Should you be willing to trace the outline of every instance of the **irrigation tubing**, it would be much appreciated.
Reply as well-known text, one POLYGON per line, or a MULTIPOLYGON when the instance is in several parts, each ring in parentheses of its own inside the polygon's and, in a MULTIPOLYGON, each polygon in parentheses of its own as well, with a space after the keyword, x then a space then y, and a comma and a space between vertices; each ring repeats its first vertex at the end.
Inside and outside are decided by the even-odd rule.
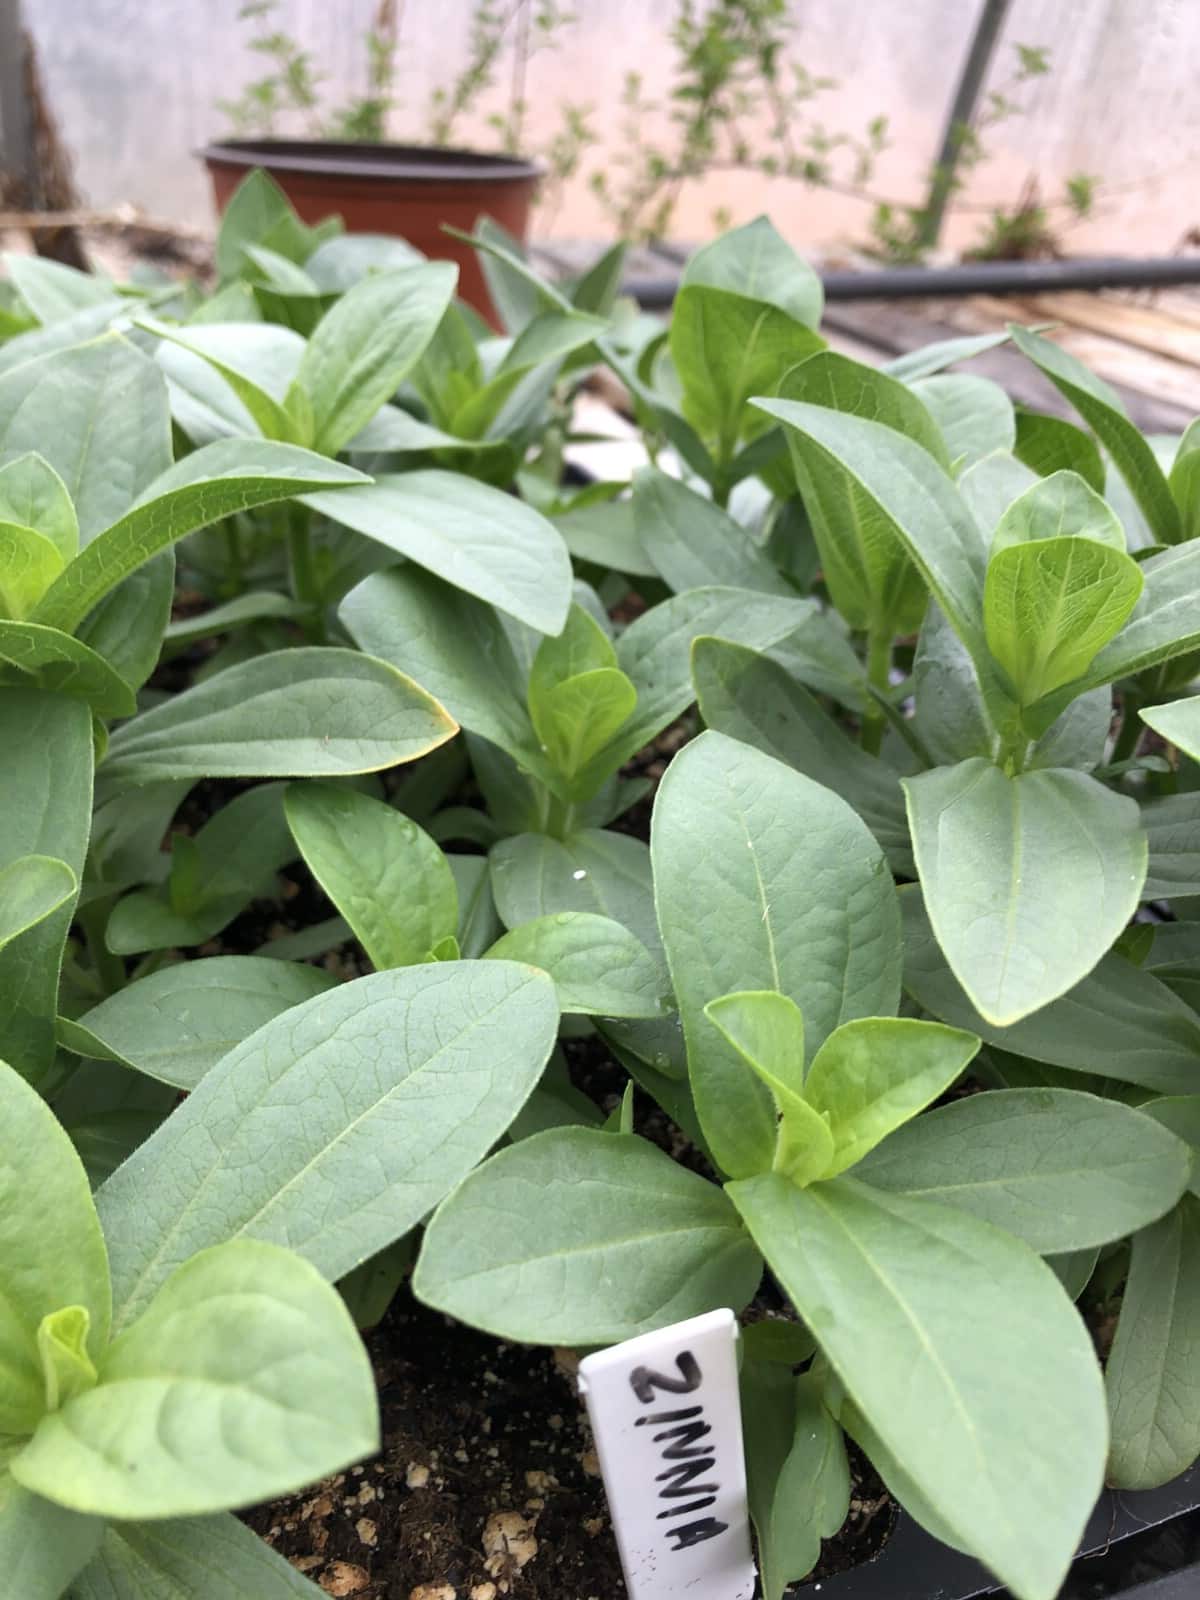
MULTIPOLYGON (((1056 261, 970 263, 946 267, 906 267, 829 271, 821 274, 827 302, 977 295, 1015 295, 1076 289, 1129 288, 1160 288, 1175 285, 1200 285, 1200 255, 1140 258, 1099 258, 1056 261)), ((672 278, 632 278, 623 283, 623 291, 648 310, 670 306, 679 288, 679 279, 672 278)))

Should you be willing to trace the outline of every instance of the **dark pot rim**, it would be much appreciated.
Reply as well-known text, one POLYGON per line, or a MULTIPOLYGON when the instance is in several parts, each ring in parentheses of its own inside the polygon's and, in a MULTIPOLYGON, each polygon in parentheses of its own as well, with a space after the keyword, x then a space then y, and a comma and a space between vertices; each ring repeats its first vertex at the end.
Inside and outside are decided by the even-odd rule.
POLYGON ((484 153, 460 148, 349 141, 310 141, 275 139, 231 139, 212 142, 195 152, 207 164, 306 173, 323 176, 439 184, 526 181, 539 179, 545 172, 543 166, 514 155, 484 153))

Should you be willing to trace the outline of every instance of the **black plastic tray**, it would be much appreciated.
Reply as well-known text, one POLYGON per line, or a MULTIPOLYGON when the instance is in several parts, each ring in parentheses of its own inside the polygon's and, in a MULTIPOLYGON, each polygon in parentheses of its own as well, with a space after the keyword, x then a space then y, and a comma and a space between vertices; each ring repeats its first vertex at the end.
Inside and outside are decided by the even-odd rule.
MULTIPOLYGON (((1078 1557, 1060 1593, 1060 1600, 1200 1600, 1200 1467, 1199 1463, 1164 1488, 1136 1493, 1105 1491, 1087 1526, 1078 1557)), ((904 1514, 875 1560, 795 1591, 799 1596, 835 1600, 1009 1600, 1008 1591, 972 1559, 941 1545, 904 1514)))

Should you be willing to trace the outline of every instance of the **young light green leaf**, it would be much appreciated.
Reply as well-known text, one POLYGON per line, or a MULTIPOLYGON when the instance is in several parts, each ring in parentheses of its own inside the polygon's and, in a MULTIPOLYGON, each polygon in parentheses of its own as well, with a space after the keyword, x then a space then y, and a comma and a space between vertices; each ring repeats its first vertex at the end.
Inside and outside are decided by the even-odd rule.
POLYGON ((71 1600, 172 1600, 181 1595, 198 1595, 218 1572, 226 1600, 321 1600, 323 1592, 235 1516, 223 1515, 217 1517, 123 1523, 107 1528, 101 1547, 71 1590, 71 1600))
MULTIPOLYGON (((782 1600, 787 1585, 808 1575, 819 1558, 822 1538, 832 1538, 845 1522, 850 1500, 850 1473, 842 1430, 823 1404, 819 1377, 809 1373, 796 1378, 788 1368, 745 1358, 740 1377, 749 1506, 756 1533, 763 1600, 782 1600)), ((759 1322, 753 1328, 774 1327, 759 1322)))
POLYGON ((4 1218, 4 1294, 0 1304, 0 1433, 18 1435, 31 1432, 46 1407, 43 1371, 36 1336, 43 1320, 68 1305, 82 1308, 90 1324, 85 1348, 95 1360, 106 1344, 111 1305, 108 1266, 104 1243, 86 1175, 68 1137, 43 1099, 9 1066, 0 1061, 0 1098, 6 1150, 0 1161, 0 1213, 4 1218))
POLYGON ((583 911, 565 911, 524 922, 499 939, 487 953, 487 958, 522 962, 547 972, 554 982, 561 1011, 612 1017, 659 1018, 664 1012, 665 977, 654 958, 633 932, 610 918, 583 911))
POLYGON ((904 921, 905 989, 922 1007, 945 1022, 977 1033, 987 1042, 1021 1057, 1074 1071, 1136 1084, 1165 1095, 1191 1093, 1195 1086, 1195 1064, 1200 1048, 1200 1019, 1157 978, 1115 953, 1104 956, 1095 969, 1062 996, 1009 1028, 988 1023, 971 1004, 950 969, 926 917, 919 890, 914 885, 899 894, 904 921))
POLYGON ((358 531, 436 573, 441 579, 496 606, 543 633, 556 634, 563 628, 571 598, 572 572, 565 544, 555 527, 530 506, 495 488, 458 474, 433 469, 380 476, 374 483, 357 488, 304 496, 304 503, 335 522, 358 531))
POLYGON ((52 542, 32 528, 17 523, 0 521, 0 615, 19 620, 26 616, 64 568, 63 558, 52 542))
POLYGON ((771 1093, 780 1119, 773 1166, 801 1186, 826 1175, 833 1158, 834 1142, 828 1121, 808 1103, 803 1093, 804 1051, 803 1019, 798 1007, 788 997, 774 990, 736 992, 709 1002, 703 1012, 771 1093))
POLYGON ((50 541, 64 563, 74 557, 78 550, 79 530, 75 510, 65 485, 59 475, 42 456, 31 450, 0 465, 0 520, 33 529, 50 541))
POLYGON ((1019 1237, 1042 1255, 1079 1251, 1117 1241, 1155 1221, 1176 1204, 1188 1181, 1188 1149, 1147 1115, 1114 1101, 1071 1090, 1014 1088, 965 1097, 906 1124, 867 1157, 856 1175, 873 1186, 963 1209, 1019 1237))
POLYGON ((819 326, 824 297, 821 280, 811 266, 787 243, 764 214, 739 227, 728 230, 690 256, 681 279, 682 287, 699 284, 734 292, 749 299, 771 305, 814 330, 819 326))
POLYGON ((747 421, 746 406, 752 396, 771 393, 785 372, 824 348, 825 341, 801 321, 769 304, 726 289, 697 283, 682 287, 674 302, 669 335, 670 352, 683 387, 683 415, 724 465, 731 461, 747 421))
POLYGON ((827 1038, 812 1061, 804 1087, 805 1098, 830 1127, 833 1144, 830 1163, 822 1177, 834 1176, 852 1166, 941 1095, 954 1083, 977 1053, 981 1041, 975 1035, 939 1024, 905 1018, 873 1017, 847 1021, 827 1038))
POLYGON ((1088 1333, 1052 1273, 1026 1246, 962 1212, 879 1191, 845 1177, 801 1190, 774 1173, 728 1185, 729 1194, 853 1402, 958 1543, 981 1560, 1023 1600, 1053 1600, 1101 1487, 1107 1438, 1102 1381, 1088 1333), (952 1262, 954 1271, 931 1270, 931 1264, 952 1262))
POLYGON ((1011 778, 985 758, 972 758, 950 768, 935 769, 904 780, 916 861, 932 927, 957 978, 985 1019, 999 1026, 1011 1025, 1066 992, 1097 964, 1136 909, 1146 868, 1147 844, 1135 802, 1111 792, 1085 774, 1063 768, 1026 772, 1011 778))
POLYGON ((774 760, 717 733, 707 732, 677 755, 657 792, 651 840, 658 917, 687 1042, 692 1087, 704 1132, 722 1168, 737 1176, 769 1169, 775 1149, 775 1119, 770 1097, 703 1012, 708 1001, 746 988, 775 989, 796 1001, 804 1017, 807 1048, 814 1052, 839 1023, 852 1017, 894 1012, 899 979, 899 921, 894 889, 881 852, 862 822, 841 799, 774 760))
POLYGON ((722 1305, 740 1309, 753 1296, 761 1273, 761 1260, 720 1188, 679 1166, 645 1139, 580 1128, 560 1128, 526 1139, 491 1158, 449 1196, 428 1226, 412 1285, 422 1301, 499 1337, 549 1344, 598 1345, 616 1342, 722 1305), (479 1217, 505 1217, 505 1227, 478 1227, 479 1217))
POLYGON ((327 783, 308 783, 289 787, 286 803, 287 822, 312 873, 349 924, 377 970, 428 962, 437 943, 457 931, 458 899, 454 876, 441 850, 422 828, 391 806, 348 788, 327 783))
POLYGON ((497 962, 443 962, 368 976, 315 997, 269 1022, 210 1069, 193 1093, 96 1193, 109 1247, 120 1327, 128 1326, 174 1268, 208 1245, 238 1236, 288 1244, 334 1281, 409 1230, 477 1163, 504 1131, 535 1085, 554 1042, 560 1013, 549 978, 528 968, 497 962))
POLYGON ((182 962, 134 981, 81 1015, 76 1023, 104 1049, 139 1072, 189 1092, 218 1060, 273 1018, 334 986, 336 979, 319 968, 252 956, 219 956, 182 962))
POLYGON ((204 776, 317 777, 374 771, 417 758, 445 742, 457 730, 453 721, 430 695, 387 663, 343 648, 298 648, 271 653, 225 670, 123 725, 113 736, 102 772, 107 782, 125 785, 204 776))
POLYGON ((306 348, 297 379, 312 400, 315 450, 334 456, 395 392, 423 354, 453 297, 458 269, 448 262, 426 262, 366 277, 344 295, 322 319, 306 348))
POLYGON ((32 854, 18 857, 0 869, 0 948, 45 919, 75 893, 78 886, 74 871, 64 862, 49 856, 32 854))
MULTIPOLYGON (((0 765, 0 815, 5 820, 0 842, 0 869, 23 857, 53 851, 79 881, 82 877, 92 811, 93 746, 91 714, 81 701, 35 688, 0 687, 0 749, 7 753, 0 765)), ((43 1085, 53 1069, 56 1054, 55 1021, 63 951, 74 908, 72 894, 53 912, 0 949, 0 1056, 35 1085, 43 1085)))
POLYGON ((1147 1489, 1161 1486, 1185 1471, 1200 1453, 1200 1368, 1196 1356, 1200 1343, 1200 1201, 1190 1195, 1166 1217, 1134 1236, 1129 1275, 1106 1372, 1112 1439, 1108 1479, 1120 1489, 1147 1489))
POLYGON ((1136 499, 1159 544, 1174 544, 1182 537, 1179 516, 1166 480, 1149 444, 1125 415, 1117 394, 1065 350, 1031 331, 1010 323, 1009 332, 1017 348, 1040 369, 1082 417, 1108 451, 1136 499))
POLYGON ((79 1511, 122 1519, 198 1515, 288 1493, 377 1449, 379 1432, 373 1375, 364 1349, 341 1298, 310 1265, 278 1246, 242 1238, 201 1251, 170 1276, 139 1318, 114 1341, 101 1358, 99 1384, 44 1417, 30 1443, 11 1463, 14 1475, 24 1486, 79 1511))
POLYGON ((1115 639, 1098 654, 1085 678, 1054 699, 1071 698, 1090 688, 1143 672, 1149 667, 1190 652, 1200 646, 1200 541, 1191 541, 1156 554, 1138 563, 1144 579, 1143 592, 1128 622, 1115 639))
POLYGON ((133 508, 96 537, 66 569, 34 611, 34 620, 72 633, 90 609, 113 587, 154 555, 187 534, 231 514, 294 496, 304 490, 362 483, 365 477, 348 466, 329 462, 296 447, 263 440, 230 439, 212 443, 183 458, 149 485, 133 508))
POLYGON ((984 596, 985 631, 991 653, 1005 671, 1023 705, 1031 705, 1084 675, 1096 656, 1126 623, 1143 589, 1143 575, 1137 563, 1124 553, 1085 537, 1073 536, 1015 544, 996 550, 989 561, 984 596))
POLYGON ((40 689, 76 699, 87 704, 96 715, 109 718, 129 716, 137 709, 133 690, 100 655, 80 641, 54 627, 32 622, 0 620, 0 683, 35 685, 40 689))

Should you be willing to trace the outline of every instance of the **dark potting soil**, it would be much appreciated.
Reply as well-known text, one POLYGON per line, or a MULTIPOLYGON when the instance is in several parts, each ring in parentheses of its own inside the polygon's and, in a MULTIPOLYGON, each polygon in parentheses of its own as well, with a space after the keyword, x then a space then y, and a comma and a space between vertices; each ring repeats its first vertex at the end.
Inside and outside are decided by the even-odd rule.
MULTIPOLYGON (((590 1432, 575 1393, 574 1354, 496 1342, 416 1303, 405 1288, 368 1342, 379 1383, 384 1443, 380 1457, 285 1501, 254 1509, 243 1519, 328 1594, 367 1600, 587 1600, 618 1600, 626 1594, 590 1432)), ((891 1505, 869 1466, 852 1451, 852 1507, 845 1530, 828 1543, 810 1583, 868 1558, 880 1548, 890 1527, 891 1505)))

